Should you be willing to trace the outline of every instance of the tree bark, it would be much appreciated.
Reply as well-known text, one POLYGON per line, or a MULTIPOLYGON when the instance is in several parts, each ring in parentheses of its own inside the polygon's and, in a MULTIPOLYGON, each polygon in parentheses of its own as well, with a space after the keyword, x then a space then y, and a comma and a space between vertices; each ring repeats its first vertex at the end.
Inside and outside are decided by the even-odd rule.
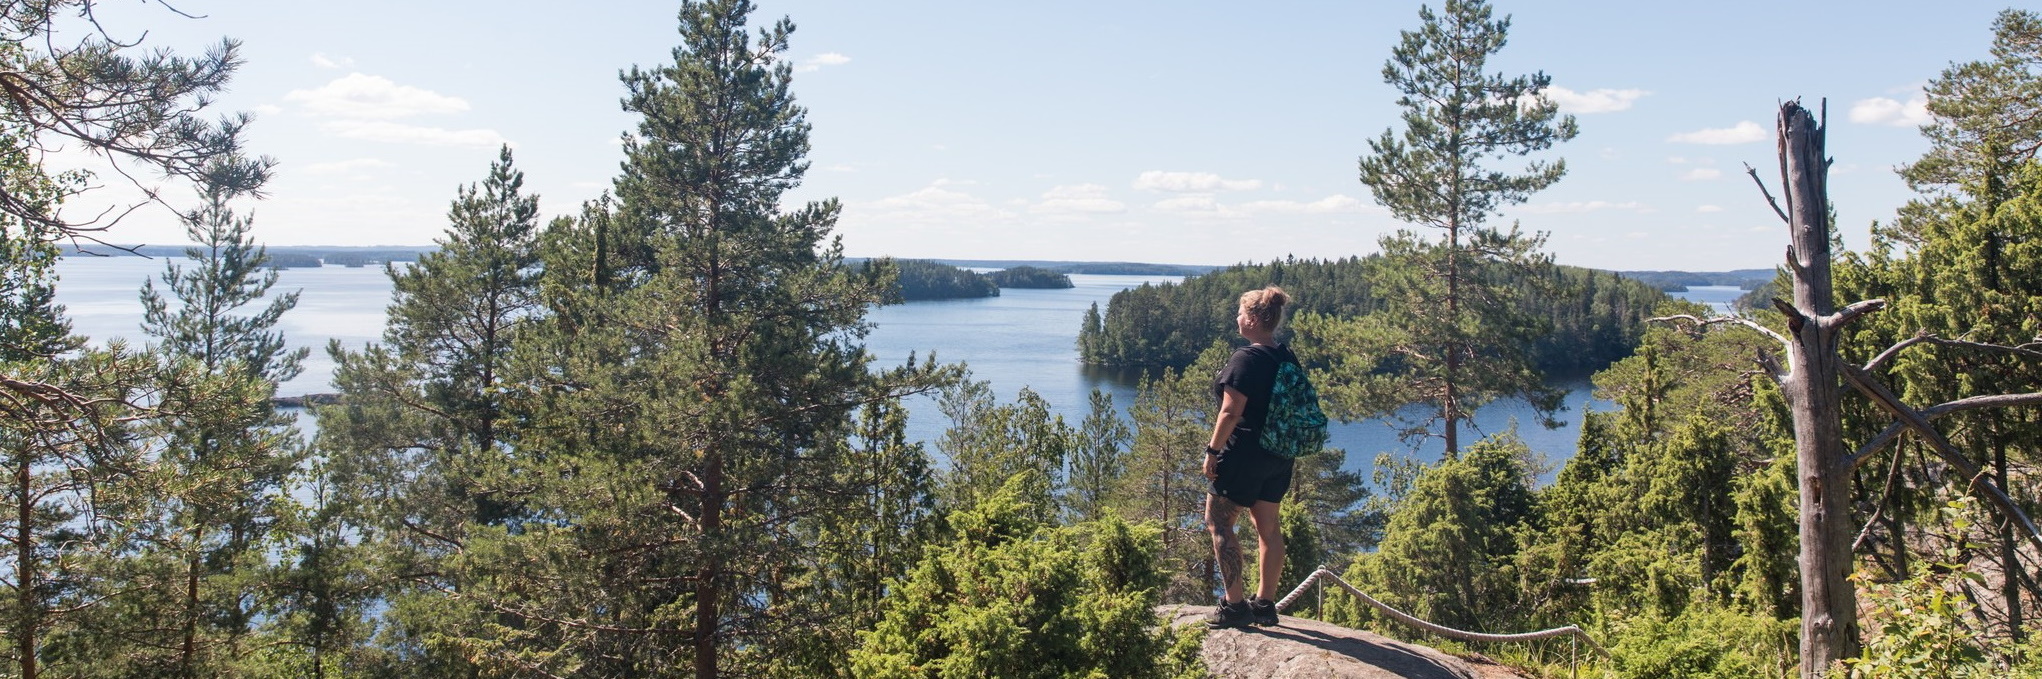
POLYGON ((1831 276, 1824 126, 1796 102, 1782 104, 1776 128, 1791 237, 1787 261, 1793 280, 1793 305, 1775 300, 1787 317, 1791 335, 1789 372, 1776 375, 1791 411, 1799 468, 1799 525, 1802 592, 1801 676, 1806 679, 1822 678, 1839 660, 1857 655, 1859 639, 1855 592, 1848 577, 1853 569, 1849 450, 1843 444, 1840 414, 1841 360, 1836 347, 1837 330, 1855 315, 1835 311, 1831 276))
MULTIPOLYGON (((2018 555, 2019 543, 2015 534, 2015 518, 2006 515, 1999 523, 2003 581, 2002 590, 2009 634, 2012 641, 2019 643, 2025 640, 2022 595, 2020 584, 2021 566, 2018 555)), ((2007 442, 1997 431, 1993 431, 1993 460, 1998 481, 2002 489, 2010 488, 2007 455, 2007 442)))
POLYGON ((42 624, 40 603, 35 598, 37 583, 33 522, 35 505, 31 458, 28 450, 20 450, 15 474, 15 482, 18 500, 18 521, 15 539, 16 585, 18 612, 13 632, 21 679, 38 679, 39 632, 42 624))

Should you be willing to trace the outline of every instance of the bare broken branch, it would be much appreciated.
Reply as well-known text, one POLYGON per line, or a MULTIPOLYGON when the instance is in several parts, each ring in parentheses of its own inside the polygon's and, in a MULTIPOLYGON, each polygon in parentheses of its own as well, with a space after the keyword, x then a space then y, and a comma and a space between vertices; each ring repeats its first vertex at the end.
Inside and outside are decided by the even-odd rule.
POLYGON ((1747 173, 1752 179, 1776 215, 1784 222, 1791 224, 1791 220, 1772 195, 1757 174, 1755 169, 1746 162, 1745 166, 1747 173))
POLYGON ((1705 319, 1692 315, 1680 314, 1650 318, 1646 322, 1661 322, 1684 321, 1700 327, 1719 324, 1736 324, 1752 329, 1786 345, 1791 341, 1769 328, 1748 319, 1739 317, 1714 317, 1705 319))
POLYGON ((1948 439, 1932 425, 1923 413, 1908 406, 1873 376, 1852 365, 1840 365, 1839 372, 1852 386, 1917 433, 1944 462, 1957 469, 1971 480, 1971 487, 1982 491, 1986 499, 1999 509, 2002 515, 2016 521, 2022 528, 2028 541, 2038 548, 2042 548, 2042 530, 1992 479, 1988 473, 1964 457, 1948 439))

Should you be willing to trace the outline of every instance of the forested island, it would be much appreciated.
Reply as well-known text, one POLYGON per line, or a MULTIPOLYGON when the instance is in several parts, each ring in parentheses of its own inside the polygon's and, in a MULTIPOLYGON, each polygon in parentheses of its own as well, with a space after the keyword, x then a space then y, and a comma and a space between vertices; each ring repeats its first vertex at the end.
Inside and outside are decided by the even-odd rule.
POLYGON ((950 265, 928 260, 906 259, 881 259, 868 262, 861 266, 884 266, 893 268, 899 298, 904 301, 916 301, 977 298, 999 296, 999 286, 985 275, 950 265))
MULTIPOLYGON (((1183 368, 1215 341, 1240 342, 1233 329, 1233 301, 1241 292, 1259 284, 1274 284, 1298 291, 1294 312, 1308 318, 1295 324, 1301 334, 1322 329, 1314 317, 1361 320, 1393 303, 1382 294, 1380 280, 1413 273, 1414 261, 1377 255, 1329 261, 1303 260, 1238 265, 1173 283, 1146 285, 1115 294, 1106 309, 1089 311, 1078 334, 1081 360, 1102 366, 1183 368)), ((1532 291, 1517 308, 1528 317, 1537 319, 1538 327, 1524 329, 1521 339, 1534 367, 1552 376, 1585 376, 1629 355, 1644 331, 1644 321, 1672 299, 1654 287, 1618 274, 1569 266, 1554 266, 1530 272, 1500 271, 1497 286, 1532 291)), ((1377 369, 1395 370, 1386 363, 1377 369)))
POLYGON ((989 280, 1001 288, 1032 289, 1065 289, 1075 287, 1068 274, 1024 265, 1007 268, 985 274, 989 280))
POLYGON ((834 198, 798 204, 789 195, 808 177, 811 121, 792 91, 791 20, 753 25, 748 1, 684 0, 671 61, 620 73, 632 127, 610 193, 545 217, 508 143, 451 197, 437 246, 396 267, 382 339, 362 348, 333 345, 335 398, 310 404, 311 428, 270 400, 309 358, 279 335, 296 304, 262 254, 248 206, 269 188, 276 161, 247 149, 246 118, 212 110, 242 61, 234 40, 195 56, 97 37, 66 49, 47 18, 92 13, 83 0, 28 0, 11 17, 1 109, 0 288, 0 572, 0 660, 14 677, 1113 677, 1199 679, 1214 636, 1301 635, 1161 624, 1162 604, 1213 604, 1220 581, 1256 558, 1213 546, 1202 449, 1213 431, 1212 379, 1230 354, 1235 295, 1276 282, 1298 293, 1290 336, 1329 412, 1395 422, 1410 438, 1443 441, 1442 458, 1328 449, 1301 457, 1273 527, 1237 537, 1283 539, 1282 592, 1322 565, 1377 601, 1433 624, 1424 633, 1339 588, 1295 599, 1282 613, 1486 655, 1537 677, 2042 677, 2035 491, 2042 454, 2042 88, 2042 14, 2006 10, 1985 59, 1952 64, 1925 87, 1927 153, 1898 170, 1915 197, 1858 252, 1832 234, 1825 122, 1796 100, 1778 106, 1779 215, 1789 262, 1766 304, 1720 318, 1631 277, 1555 265, 1541 233, 1498 226, 1500 212, 1563 180, 1560 153, 1581 127, 1549 97, 1550 77, 1493 72, 1511 23, 1480 0, 1423 9, 1385 63, 1383 96, 1403 113, 1357 154, 1368 195, 1406 225, 1365 256, 1249 263, 1130 291, 1086 315, 1078 336, 1085 361, 1152 368, 1130 404, 1094 392, 1085 416, 1069 422, 1029 389, 1005 401, 960 364, 880 364, 860 345, 872 308, 940 288, 999 294, 990 278, 941 263, 843 260, 834 198), (95 345, 74 334, 55 296, 60 243, 96 242, 105 224, 67 220, 57 206, 96 185, 45 166, 42 144, 86 146, 190 190, 194 260, 152 279, 141 292, 143 342, 95 345), (1546 457, 1511 433, 1472 430, 1474 407, 1520 398, 1549 420, 1558 404, 1550 379, 1583 371, 1613 408, 1579 413, 1579 451, 1540 487, 1546 457), (1593 644, 1447 642, 1461 631, 1507 633, 1576 625, 1593 644), (933 401, 948 427, 931 448, 906 436, 907 404, 933 401), (1371 479, 1348 456, 1375 455, 1371 479))
POLYGON ((932 260, 880 258, 852 265, 860 270, 875 265, 891 269, 896 278, 900 299, 904 301, 919 301, 980 298, 999 296, 1001 288, 1060 289, 1074 287, 1067 274, 1023 265, 983 274, 953 265, 932 260))

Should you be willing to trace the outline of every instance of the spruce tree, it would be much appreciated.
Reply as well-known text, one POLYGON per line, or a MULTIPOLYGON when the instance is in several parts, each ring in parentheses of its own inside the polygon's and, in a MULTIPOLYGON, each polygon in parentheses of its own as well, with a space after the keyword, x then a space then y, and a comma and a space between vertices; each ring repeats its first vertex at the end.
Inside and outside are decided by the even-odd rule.
POLYGON ((1127 524, 1115 518, 1069 528, 1041 523, 1033 499, 1046 493, 1047 479, 1032 471, 1019 472, 976 504, 952 514, 949 539, 933 547, 887 598, 883 617, 849 659, 854 677, 1155 677, 1199 676, 1195 642, 1157 626, 1154 610, 1167 571, 1160 570, 1153 526, 1127 524))
MULTIPOLYGON (((1851 345, 1865 353, 1916 337, 1920 333, 1975 343, 1969 346, 1929 342, 1896 354, 1883 366, 1896 391, 1910 403, 1933 404, 1984 394, 2028 392, 2042 379, 2042 364, 2033 355, 1982 346, 2030 346, 2042 331, 2042 283, 2033 274, 2042 264, 2042 163, 2035 157, 2042 144, 2042 16, 2028 10, 2005 10, 1995 20, 1991 58, 1951 65, 1925 87, 1931 122, 1921 129, 1931 145, 1921 158, 1898 171, 1921 195, 1901 208, 1893 223, 1875 226, 1872 250, 1847 257, 1838 267, 1839 298, 1888 298, 1888 309, 1848 329, 1851 345)), ((1983 409, 1951 414, 1948 435, 2010 492, 2024 486, 2020 470, 2042 460, 2042 423, 2022 409, 1983 409)), ((1938 520, 1933 495, 1900 487, 1883 495, 1881 540, 1894 555, 1888 567, 1899 578, 1906 574, 1906 519, 1938 520)), ((2032 613, 2023 604, 2037 595, 2035 586, 2023 588, 2019 577, 2000 577, 1994 631, 2022 640, 2032 613)), ((2023 571, 2014 521, 2002 515, 1993 530, 1999 552, 1974 567, 2008 573, 2023 571)), ((1890 421, 1885 413, 1866 407, 1852 417, 1861 436, 1870 437, 1890 421)), ((1874 489, 1912 465, 1866 464, 1859 475, 1874 489)), ((1918 473, 1914 483, 1933 483, 1937 479, 1918 473)), ((1892 456, 1906 455, 1906 446, 1895 446, 1892 456)))
POLYGON ((1377 356, 1381 364, 1340 379, 1369 383, 1360 410, 1391 414, 1407 403, 1425 403, 1431 414, 1418 428, 1436 426, 1450 456, 1460 450, 1459 428, 1479 405, 1500 397, 1523 397, 1547 417, 1559 408, 1559 394, 1547 387, 1525 348, 1544 334, 1547 322, 1521 309, 1529 288, 1549 279, 1550 256, 1539 252, 1545 236, 1488 226, 1491 215, 1558 181, 1565 171, 1564 161, 1532 161, 1516 174, 1490 167, 1490 159, 1529 155, 1575 137, 1576 124, 1543 95, 1551 80, 1543 73, 1513 77, 1487 72, 1487 60, 1504 48, 1510 20, 1494 20, 1485 0, 1447 0, 1442 15, 1421 7, 1421 28, 1405 32, 1382 71, 1385 81, 1398 89, 1404 130, 1386 129, 1360 161, 1360 179, 1397 219, 1438 230, 1438 241, 1407 229, 1382 239, 1385 256, 1409 265, 1377 268, 1374 282, 1388 303, 1369 318, 1363 346, 1341 347, 1343 353, 1377 356), (1532 286, 1506 284, 1504 277, 1514 274, 1532 286))

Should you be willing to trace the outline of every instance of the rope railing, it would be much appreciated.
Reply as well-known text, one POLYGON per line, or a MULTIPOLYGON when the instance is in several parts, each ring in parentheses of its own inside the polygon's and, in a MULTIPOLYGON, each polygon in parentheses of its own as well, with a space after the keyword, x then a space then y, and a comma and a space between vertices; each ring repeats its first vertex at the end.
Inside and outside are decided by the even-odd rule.
POLYGON ((1278 611, 1285 610, 1310 587, 1322 579, 1329 579, 1394 620, 1443 637, 1465 641, 1484 642, 1527 642, 1571 635, 1604 656, 1609 657, 1609 652, 1577 626, 1571 625, 1553 629, 1518 634, 1489 634, 1455 629, 1422 620, 1379 601, 1363 592, 1334 573, 1322 566, 1295 589, 1276 604, 1278 611))

